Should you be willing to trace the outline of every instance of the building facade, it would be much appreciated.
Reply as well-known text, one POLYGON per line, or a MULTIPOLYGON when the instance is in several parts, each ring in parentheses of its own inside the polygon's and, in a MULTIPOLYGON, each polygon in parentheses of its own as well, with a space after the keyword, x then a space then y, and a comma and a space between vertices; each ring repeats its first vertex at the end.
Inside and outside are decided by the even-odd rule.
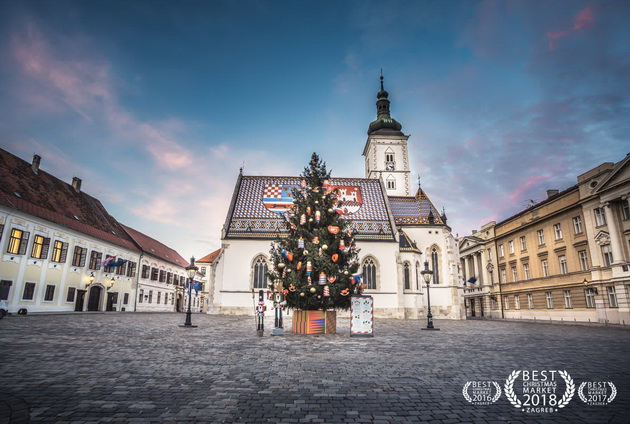
MULTIPOLYGON (((329 185, 339 190, 345 218, 349 220, 360 254, 360 268, 367 293, 375 298, 375 316, 403 318, 418 318, 426 316, 426 289, 422 287, 420 274, 426 261, 434 273, 430 294, 433 316, 458 319, 462 317, 462 304, 458 287, 458 270, 457 245, 446 222, 446 216, 439 213, 423 190, 411 191, 408 139, 401 131, 402 126, 390 116, 388 96, 381 78, 381 89, 377 95, 377 119, 369 125, 368 136, 363 150, 366 178, 332 178, 329 185)), ((209 282, 209 313, 238 314, 251 314, 254 308, 256 291, 268 289, 267 272, 270 266, 269 255, 271 241, 283 233, 282 215, 292 207, 292 189, 300 186, 301 177, 276 177, 246 176, 239 174, 221 237, 222 241, 221 252, 214 262, 215 271, 209 282)))

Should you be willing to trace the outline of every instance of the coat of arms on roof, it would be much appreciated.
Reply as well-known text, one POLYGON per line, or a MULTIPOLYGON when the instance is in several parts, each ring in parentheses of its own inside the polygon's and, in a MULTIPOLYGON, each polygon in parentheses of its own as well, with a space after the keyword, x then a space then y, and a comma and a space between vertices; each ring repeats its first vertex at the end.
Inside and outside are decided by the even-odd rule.
MULTIPOLYGON (((293 200, 292 191, 300 188, 295 184, 290 184, 268 183, 264 188, 262 201, 266 209, 272 212, 280 214, 285 213, 293 207, 293 200)), ((360 186, 355 186, 343 185, 335 186, 325 185, 328 193, 334 190, 338 190, 338 198, 341 203, 337 210, 340 214, 349 215, 355 213, 361 208, 363 201, 360 186)))

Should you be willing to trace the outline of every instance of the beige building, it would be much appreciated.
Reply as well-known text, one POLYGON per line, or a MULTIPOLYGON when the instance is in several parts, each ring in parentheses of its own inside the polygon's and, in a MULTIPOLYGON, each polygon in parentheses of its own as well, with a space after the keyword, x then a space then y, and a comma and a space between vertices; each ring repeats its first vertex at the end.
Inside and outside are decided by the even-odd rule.
POLYGON ((630 323, 628 293, 630 286, 630 206, 628 202, 630 191, 630 162, 629 156, 617 164, 605 163, 579 176, 577 184, 561 192, 548 190, 547 199, 495 224, 487 224, 482 230, 459 240, 461 266, 465 284, 463 289, 468 317, 502 317, 506 318, 589 322, 630 323), (492 286, 492 278, 499 282, 498 290, 492 286))

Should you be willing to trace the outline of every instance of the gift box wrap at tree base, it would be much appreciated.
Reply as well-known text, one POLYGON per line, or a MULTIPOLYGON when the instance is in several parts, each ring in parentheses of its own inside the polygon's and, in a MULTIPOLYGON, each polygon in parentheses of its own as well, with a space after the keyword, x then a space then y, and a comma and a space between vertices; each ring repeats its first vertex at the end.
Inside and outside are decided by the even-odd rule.
POLYGON ((292 328, 294 333, 299 334, 336 334, 336 311, 332 310, 325 311, 321 310, 295 310, 293 314, 293 321, 292 328))

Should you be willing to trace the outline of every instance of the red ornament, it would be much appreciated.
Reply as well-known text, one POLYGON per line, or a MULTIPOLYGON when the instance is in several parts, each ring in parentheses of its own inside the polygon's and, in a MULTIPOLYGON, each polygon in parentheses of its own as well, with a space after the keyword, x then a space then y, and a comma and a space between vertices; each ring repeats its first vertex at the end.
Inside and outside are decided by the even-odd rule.
POLYGON ((335 254, 332 255, 331 258, 333 262, 337 262, 339 258, 339 255, 335 253, 335 254))
POLYGON ((337 234, 339 231, 339 227, 337 226, 328 226, 327 228, 329 232, 329 233, 333 234, 337 234))

